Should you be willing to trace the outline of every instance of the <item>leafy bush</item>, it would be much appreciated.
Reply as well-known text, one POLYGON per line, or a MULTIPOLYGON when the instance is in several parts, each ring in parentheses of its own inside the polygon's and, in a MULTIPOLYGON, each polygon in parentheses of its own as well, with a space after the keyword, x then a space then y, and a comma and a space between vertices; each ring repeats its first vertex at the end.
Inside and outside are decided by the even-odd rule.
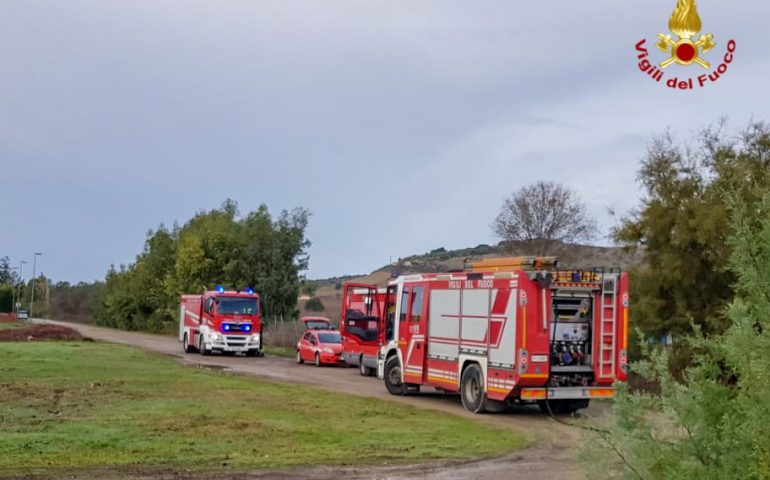
POLYGON ((305 303, 305 310, 313 312, 321 312, 325 310, 325 307, 319 297, 314 297, 310 299, 305 303))
POLYGON ((770 476, 770 418, 767 414, 770 409, 770 262, 770 191, 766 190, 759 202, 748 202, 743 198, 730 197, 732 235, 729 243, 732 251, 727 266, 737 279, 734 285, 735 296, 724 314, 730 325, 722 336, 705 337, 697 326, 689 343, 694 353, 692 366, 685 370, 682 381, 677 381, 668 368, 668 352, 662 351, 651 355, 651 359, 634 365, 635 370, 647 378, 656 380, 661 388, 660 395, 623 392, 614 406, 613 424, 609 430, 599 434, 615 456, 603 456, 605 462, 600 463, 606 473, 614 465, 620 477, 639 479, 761 479, 770 476))

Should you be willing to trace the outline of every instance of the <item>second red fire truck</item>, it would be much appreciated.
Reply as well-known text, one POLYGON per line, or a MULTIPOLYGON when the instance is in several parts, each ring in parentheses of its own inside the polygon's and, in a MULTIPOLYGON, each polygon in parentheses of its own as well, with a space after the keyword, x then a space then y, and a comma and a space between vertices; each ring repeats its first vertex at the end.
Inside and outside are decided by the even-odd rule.
POLYGON ((262 356, 262 326, 259 296, 250 289, 242 291, 226 291, 219 286, 214 290, 198 295, 182 295, 180 305, 179 339, 185 352, 189 353, 197 351, 206 356, 214 352, 225 353, 242 353, 248 356, 262 356))
POLYGON ((572 412, 587 407, 590 399, 612 397, 615 393, 613 383, 625 380, 627 371, 628 279, 619 269, 557 270, 553 258, 491 259, 474 264, 462 272, 403 276, 391 282, 383 294, 374 286, 355 285, 357 290, 367 289, 374 300, 370 309, 360 312, 343 302, 343 325, 357 325, 362 312, 372 342, 379 343, 377 358, 378 374, 391 394, 398 395, 417 392, 424 386, 460 394, 464 407, 471 412, 481 412, 492 402, 519 403, 538 403, 543 409, 558 413, 572 412))

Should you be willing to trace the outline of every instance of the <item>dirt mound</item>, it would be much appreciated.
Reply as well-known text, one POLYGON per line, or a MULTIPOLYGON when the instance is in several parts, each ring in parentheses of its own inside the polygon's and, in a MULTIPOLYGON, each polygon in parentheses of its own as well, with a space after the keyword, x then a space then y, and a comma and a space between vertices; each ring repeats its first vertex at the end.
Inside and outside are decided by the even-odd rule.
POLYGON ((83 340, 84 338, 80 333, 73 329, 68 327, 53 325, 35 325, 16 329, 0 330, 0 342, 23 341, 58 340, 70 341, 75 340, 83 340))

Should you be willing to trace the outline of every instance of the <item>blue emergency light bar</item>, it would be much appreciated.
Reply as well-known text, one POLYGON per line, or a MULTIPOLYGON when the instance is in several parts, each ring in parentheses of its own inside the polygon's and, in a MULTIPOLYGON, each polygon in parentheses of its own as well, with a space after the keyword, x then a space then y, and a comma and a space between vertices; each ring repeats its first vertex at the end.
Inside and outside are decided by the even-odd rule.
POLYGON ((252 324, 232 324, 224 323, 222 327, 223 332, 241 332, 248 333, 252 331, 252 324))

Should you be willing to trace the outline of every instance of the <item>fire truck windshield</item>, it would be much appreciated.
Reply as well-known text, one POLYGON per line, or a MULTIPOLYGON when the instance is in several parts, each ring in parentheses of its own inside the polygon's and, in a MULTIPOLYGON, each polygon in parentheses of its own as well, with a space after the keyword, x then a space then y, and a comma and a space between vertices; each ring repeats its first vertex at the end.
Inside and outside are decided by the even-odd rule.
POLYGON ((243 298, 219 297, 217 303, 217 312, 221 314, 257 315, 258 311, 258 306, 256 298, 243 298))

